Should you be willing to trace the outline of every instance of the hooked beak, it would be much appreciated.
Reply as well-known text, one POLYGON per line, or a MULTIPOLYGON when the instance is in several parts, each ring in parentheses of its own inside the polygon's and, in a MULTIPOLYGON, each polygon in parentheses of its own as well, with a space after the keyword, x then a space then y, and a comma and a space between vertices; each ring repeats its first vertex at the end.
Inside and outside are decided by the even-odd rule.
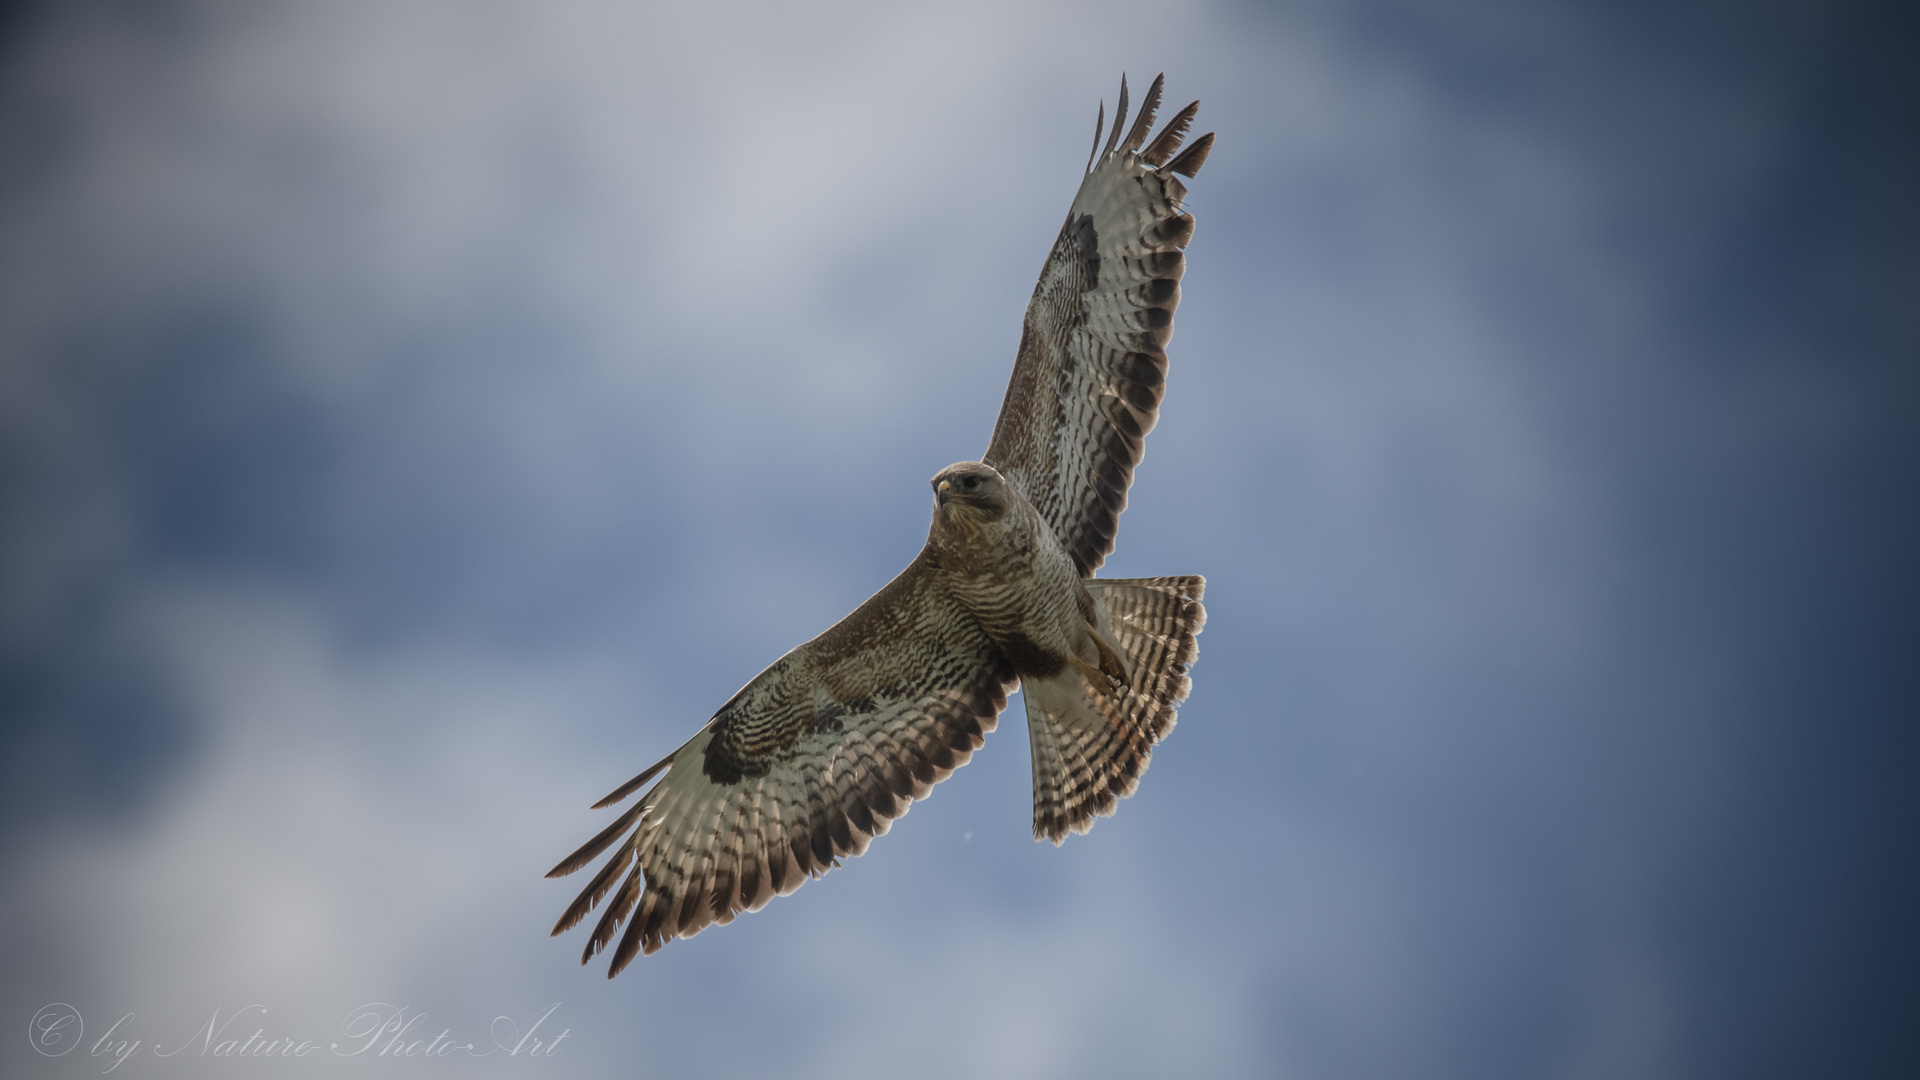
POLYGON ((944 506, 948 500, 950 495, 951 487, 950 481, 942 480, 936 486, 936 501, 937 505, 944 506))

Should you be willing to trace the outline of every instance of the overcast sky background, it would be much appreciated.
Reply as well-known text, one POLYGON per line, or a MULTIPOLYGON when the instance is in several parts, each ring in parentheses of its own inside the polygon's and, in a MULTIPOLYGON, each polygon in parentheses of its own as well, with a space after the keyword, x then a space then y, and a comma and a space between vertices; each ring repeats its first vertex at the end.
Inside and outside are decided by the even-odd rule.
POLYGON ((12 1077, 98 1075, 89 1047, 118 1017, 143 1046, 114 1076, 364 1075, 362 1059, 234 1062, 152 1054, 251 1004, 244 1032, 331 1042, 355 1006, 395 1003, 465 1042, 550 1006, 569 1038, 552 1059, 382 1063, 396 1075, 1483 1078, 1911 1076, 1920 1070, 1920 624, 1920 40, 1890 5, 1233 4, 748 6, 331 2, 26 5, 0 22, 0 1061, 12 1077), (875 591, 919 549, 935 470, 984 451, 1034 280, 1123 69, 1141 86, 1158 70, 1220 140, 1189 201, 1197 218, 1166 401, 1107 575, 1206 573, 1210 614, 1191 699, 1133 800, 1061 849, 1032 843, 1025 723, 1017 703, 983 752, 859 860, 755 914, 641 960, 613 983, 545 931, 579 886, 540 875, 609 818, 588 804, 689 736, 743 681, 875 591), (33 1053, 25 1024, 52 1001, 80 1010, 84 1043, 59 1059, 33 1053))

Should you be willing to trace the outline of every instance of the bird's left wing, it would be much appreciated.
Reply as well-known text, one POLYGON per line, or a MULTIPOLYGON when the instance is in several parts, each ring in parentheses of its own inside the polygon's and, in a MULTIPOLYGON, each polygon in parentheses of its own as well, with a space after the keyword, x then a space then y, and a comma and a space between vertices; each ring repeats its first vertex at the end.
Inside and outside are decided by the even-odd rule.
POLYGON ((1014 671, 976 625, 937 588, 922 556, 846 619, 778 661, 736 694, 692 740, 595 806, 617 804, 664 770, 666 775, 608 828, 553 869, 549 878, 572 874, 619 840, 615 853, 558 921, 555 936, 577 924, 619 883, 582 954, 584 964, 630 919, 613 956, 608 977, 669 941, 757 909, 857 854, 982 745, 1015 683, 1014 671))
POLYGON ((1166 352, 1194 219, 1181 209, 1186 190, 1176 174, 1193 177, 1206 159, 1214 138, 1209 132, 1178 151, 1199 102, 1180 110, 1159 134, 1148 141, 1163 80, 1154 79, 1136 121, 1121 138, 1128 108, 1124 78, 1112 134, 1090 166, 1044 267, 1027 310, 1017 360, 985 460, 1024 492, 1074 559, 1082 576, 1090 576, 1113 550, 1117 523, 1146 434, 1156 422, 1168 364, 1166 352))

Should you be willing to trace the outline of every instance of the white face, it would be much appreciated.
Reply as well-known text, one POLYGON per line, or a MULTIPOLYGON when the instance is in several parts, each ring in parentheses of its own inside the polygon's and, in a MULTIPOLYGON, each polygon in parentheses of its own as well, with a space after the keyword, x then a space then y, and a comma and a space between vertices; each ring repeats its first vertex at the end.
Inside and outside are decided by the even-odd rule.
POLYGON ((935 492, 936 512, 959 513, 993 520, 1005 513, 1009 504, 1007 483, 998 472, 985 464, 974 462, 963 462, 947 467, 931 480, 935 492))

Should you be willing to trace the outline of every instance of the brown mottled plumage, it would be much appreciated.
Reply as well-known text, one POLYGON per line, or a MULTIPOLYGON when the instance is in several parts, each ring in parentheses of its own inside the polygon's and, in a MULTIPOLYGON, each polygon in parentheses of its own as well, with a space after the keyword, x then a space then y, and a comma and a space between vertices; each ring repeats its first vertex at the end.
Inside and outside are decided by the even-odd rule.
POLYGON ((640 954, 762 906, 855 855, 983 745, 1012 689, 1023 689, 1033 758, 1035 836, 1059 843, 1134 791, 1156 744, 1173 727, 1205 617, 1201 577, 1097 580, 1165 386, 1168 340, 1193 219, 1182 211, 1183 176, 1196 174, 1213 141, 1207 133, 1175 157, 1199 103, 1190 104, 1149 141, 1163 80, 1156 77, 1130 129, 1124 78, 1111 134, 1102 151, 1103 105, 1091 163, 1030 301, 1013 376, 984 461, 954 464, 934 477, 935 509, 925 548, 895 580, 826 632, 793 650, 747 684, 687 743, 595 805, 613 805, 660 776, 633 807, 548 874, 570 875, 613 846, 614 855, 555 924, 557 936, 607 901, 583 953, 583 963, 618 938, 609 978, 640 954))

